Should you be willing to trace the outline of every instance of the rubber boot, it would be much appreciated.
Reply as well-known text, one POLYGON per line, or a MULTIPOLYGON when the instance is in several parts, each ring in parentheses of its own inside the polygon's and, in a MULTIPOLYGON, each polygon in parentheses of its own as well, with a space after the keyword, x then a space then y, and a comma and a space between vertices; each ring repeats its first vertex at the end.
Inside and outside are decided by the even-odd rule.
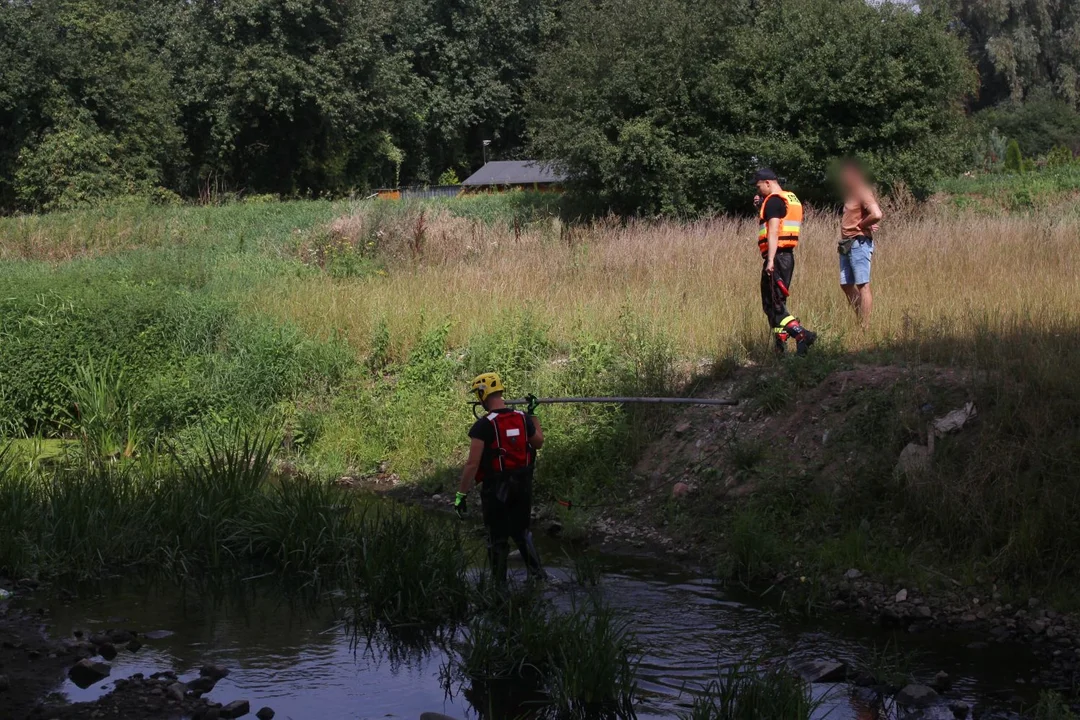
POLYGON ((817 334, 801 326, 798 320, 793 320, 784 327, 788 334, 796 339, 796 351, 798 356, 805 356, 810 348, 816 340, 817 334))
POLYGON ((782 356, 786 354, 786 343, 788 336, 787 331, 781 328, 774 329, 774 353, 778 356, 782 356))

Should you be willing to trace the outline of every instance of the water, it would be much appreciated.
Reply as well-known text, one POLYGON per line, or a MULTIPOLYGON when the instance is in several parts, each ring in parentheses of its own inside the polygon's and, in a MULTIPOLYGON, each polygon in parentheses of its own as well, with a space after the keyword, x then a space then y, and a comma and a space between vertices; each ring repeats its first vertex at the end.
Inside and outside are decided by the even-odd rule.
MULTIPOLYGON (((110 689, 115 679, 171 669, 183 680, 195 677, 201 665, 214 662, 232 671, 208 696, 219 702, 248 698, 253 711, 267 704, 282 718, 414 718, 429 710, 460 718, 477 716, 462 695, 446 696, 439 676, 447 651, 431 644, 404 650, 381 643, 355 646, 329 601, 314 607, 289 603, 272 588, 253 580, 223 599, 169 585, 144 586, 120 585, 80 590, 78 601, 47 600, 57 636, 82 628, 90 633, 107 628, 173 631, 166 639, 150 640, 134 655, 123 648, 112 663, 112 674, 107 683, 82 690, 66 679, 57 689, 72 701, 92 700, 110 689)), ((637 709, 640 718, 669 718, 689 704, 692 691, 716 677, 717 667, 753 656, 854 660, 870 646, 882 647, 895 639, 877 628, 851 620, 809 624, 785 621, 776 613, 724 591, 711 581, 643 559, 604 558, 601 563, 603 591, 611 603, 629 614, 645 651, 638 675, 643 696, 637 709)), ((1037 665, 1023 649, 996 645, 972 651, 965 646, 976 638, 902 633, 897 637, 906 651, 917 652, 916 670, 927 678, 943 669, 955 680, 949 699, 962 699, 973 705, 1026 686, 1013 686, 1021 671, 1026 677, 1037 665)), ((823 711, 832 720, 866 717, 848 689, 815 686, 815 694, 829 694, 823 711)), ((568 593, 567 583, 554 582, 550 592, 557 602, 568 593)), ((569 574, 564 568, 550 567, 552 575, 565 581, 569 574)))

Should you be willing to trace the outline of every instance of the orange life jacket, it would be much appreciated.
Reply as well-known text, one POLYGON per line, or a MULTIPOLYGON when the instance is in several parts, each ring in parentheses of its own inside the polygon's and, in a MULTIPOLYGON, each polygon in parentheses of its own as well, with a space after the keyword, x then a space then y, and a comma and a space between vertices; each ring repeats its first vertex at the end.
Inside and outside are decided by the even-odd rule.
POLYGON ((758 239, 759 250, 764 254, 768 249, 768 224, 765 219, 765 205, 771 197, 780 197, 786 205, 786 211, 778 235, 778 249, 794 249, 798 244, 803 218, 803 207, 794 193, 782 191, 770 195, 762 200, 759 210, 760 225, 758 239))
POLYGON ((488 444, 481 464, 477 474, 477 482, 483 482, 484 478, 505 474, 510 474, 527 469, 534 463, 535 452, 528 442, 528 427, 525 413, 516 410, 508 412, 490 412, 486 417, 494 429, 493 438, 488 444))

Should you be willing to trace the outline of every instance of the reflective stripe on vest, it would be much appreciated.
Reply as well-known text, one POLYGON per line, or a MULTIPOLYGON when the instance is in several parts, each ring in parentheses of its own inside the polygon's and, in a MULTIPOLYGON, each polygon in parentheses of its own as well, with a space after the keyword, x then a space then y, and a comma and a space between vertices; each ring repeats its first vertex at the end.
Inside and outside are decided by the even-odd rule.
POLYGON ((784 191, 767 196, 762 200, 759 212, 760 225, 758 239, 759 250, 765 254, 768 249, 768 224, 765 220, 765 205, 771 197, 778 197, 782 199, 785 205, 785 214, 778 232, 778 248, 785 249, 792 249, 797 247, 800 235, 803 218, 803 209, 801 203, 794 193, 784 191))

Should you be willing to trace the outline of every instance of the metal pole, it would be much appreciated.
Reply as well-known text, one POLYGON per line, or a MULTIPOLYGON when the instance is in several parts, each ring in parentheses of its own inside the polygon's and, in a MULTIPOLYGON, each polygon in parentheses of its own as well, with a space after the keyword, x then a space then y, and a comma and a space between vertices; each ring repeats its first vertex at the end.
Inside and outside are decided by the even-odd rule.
MULTIPOLYGON (((688 398, 670 397, 569 397, 567 398, 539 398, 534 401, 538 404, 560 404, 583 403, 610 404, 636 403, 653 404, 685 404, 715 406, 734 406, 738 404, 738 400, 725 399, 688 398)), ((508 406, 521 405, 528 405, 530 401, 526 399, 515 399, 505 401, 508 406)))

